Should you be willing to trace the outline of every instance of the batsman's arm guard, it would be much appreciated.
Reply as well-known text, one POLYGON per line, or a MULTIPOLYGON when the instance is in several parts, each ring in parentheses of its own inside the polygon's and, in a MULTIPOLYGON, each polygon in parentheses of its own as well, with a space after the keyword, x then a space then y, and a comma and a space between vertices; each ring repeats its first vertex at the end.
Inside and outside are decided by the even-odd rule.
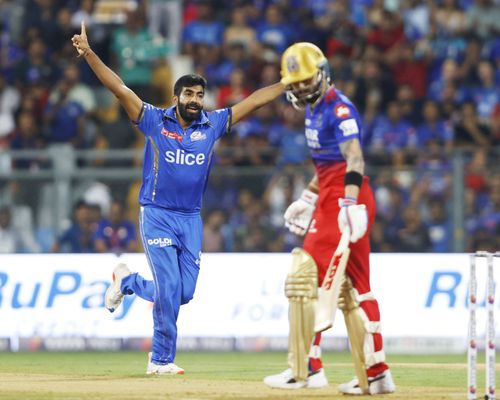
POLYGON ((308 357, 314 333, 315 315, 317 296, 317 267, 312 257, 304 250, 300 248, 294 248, 292 252, 292 267, 285 281, 285 293, 289 301, 289 322, 290 326, 288 350, 288 363, 293 372, 295 380, 299 381, 306 380, 308 376, 308 357))

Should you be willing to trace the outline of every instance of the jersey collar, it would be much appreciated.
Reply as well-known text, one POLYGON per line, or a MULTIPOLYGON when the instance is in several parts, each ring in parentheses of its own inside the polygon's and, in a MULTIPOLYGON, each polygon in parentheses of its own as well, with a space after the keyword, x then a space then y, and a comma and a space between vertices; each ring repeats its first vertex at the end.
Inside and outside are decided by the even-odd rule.
MULTIPOLYGON (((174 121, 178 123, 178 120, 176 114, 176 106, 171 106, 171 107, 164 109, 164 110, 163 114, 165 119, 168 119, 174 121)), ((193 121, 191 125, 200 125, 209 124, 210 122, 207 115, 206 111, 202 111, 198 120, 194 121, 193 121)))

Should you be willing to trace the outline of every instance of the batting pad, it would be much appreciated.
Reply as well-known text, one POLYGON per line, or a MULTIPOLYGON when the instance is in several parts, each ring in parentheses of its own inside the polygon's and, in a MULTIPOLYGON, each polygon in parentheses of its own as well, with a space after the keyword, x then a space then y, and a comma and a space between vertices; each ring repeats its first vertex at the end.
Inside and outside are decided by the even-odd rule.
POLYGON ((367 331, 360 310, 359 304, 356 298, 354 290, 350 279, 346 278, 343 284, 339 301, 339 307, 343 312, 349 339, 353 361, 360 388, 368 394, 368 380, 366 370, 365 349, 364 349, 367 331))
POLYGON ((288 350, 288 363, 293 372, 295 380, 299 381, 306 380, 308 376, 308 357, 314 333, 316 301, 318 296, 317 285, 317 266, 313 259, 307 252, 300 248, 294 248, 292 251, 292 266, 285 282, 285 293, 289 300, 289 320, 290 328, 288 350))

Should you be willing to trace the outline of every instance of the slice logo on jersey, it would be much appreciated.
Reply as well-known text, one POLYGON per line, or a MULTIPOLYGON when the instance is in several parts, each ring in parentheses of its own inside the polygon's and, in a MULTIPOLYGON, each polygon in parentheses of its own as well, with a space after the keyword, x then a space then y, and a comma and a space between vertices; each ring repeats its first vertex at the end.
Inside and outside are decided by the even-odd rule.
POLYGON ((350 116, 350 111, 348 107, 346 105, 342 104, 338 104, 334 109, 334 114, 339 118, 346 118, 350 116))
POLYGON ((194 154, 190 153, 186 153, 184 150, 178 149, 175 152, 170 150, 165 152, 165 162, 181 165, 187 165, 191 166, 197 164, 195 165, 200 165, 204 164, 206 157, 204 153, 198 153, 194 154))
POLYGON ((206 134, 199 131, 194 131, 190 136, 191 141, 199 141, 204 140, 207 138, 206 134))
POLYGON ((154 239, 148 239, 147 241, 148 245, 152 246, 165 247, 172 246, 172 239, 170 238, 156 238, 154 239))
POLYGON ((299 71, 299 65, 297 59, 295 55, 289 55, 286 60, 286 65, 289 73, 294 73, 299 71))
POLYGON ((183 138, 182 135, 178 134, 175 132, 168 131, 164 128, 163 127, 160 133, 170 139, 178 140, 178 141, 182 142, 183 138))
POLYGON ((357 134, 359 133, 359 129, 356 120, 351 118, 343 121, 339 124, 339 128, 342 132, 343 136, 348 136, 352 135, 357 134))

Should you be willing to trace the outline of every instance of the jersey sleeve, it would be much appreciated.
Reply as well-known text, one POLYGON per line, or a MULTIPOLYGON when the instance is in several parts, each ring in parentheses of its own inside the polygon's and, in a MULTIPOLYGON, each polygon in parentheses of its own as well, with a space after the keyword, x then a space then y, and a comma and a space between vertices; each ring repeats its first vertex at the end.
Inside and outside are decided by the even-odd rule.
POLYGON ((156 107, 148 103, 143 102, 141 110, 139 115, 136 121, 133 121, 134 123, 145 136, 150 136, 154 132, 154 128, 162 123, 162 111, 156 107))
POLYGON ((214 111, 210 113, 210 119, 215 129, 216 135, 216 140, 221 138, 224 135, 230 132, 231 127, 232 123, 232 112, 231 108, 225 108, 223 109, 219 109, 214 111))
POLYGON ((352 139, 357 139, 361 141, 362 132, 361 121, 356 108, 349 104, 341 102, 334 105, 332 112, 333 124, 334 132, 336 139, 339 144, 352 139))

